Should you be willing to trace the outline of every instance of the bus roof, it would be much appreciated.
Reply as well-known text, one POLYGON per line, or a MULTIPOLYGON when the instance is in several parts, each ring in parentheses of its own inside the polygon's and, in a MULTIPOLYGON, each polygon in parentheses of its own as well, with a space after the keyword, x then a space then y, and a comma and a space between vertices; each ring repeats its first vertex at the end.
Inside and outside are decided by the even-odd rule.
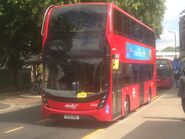
POLYGON ((132 19, 136 22, 140 24, 150 30, 154 32, 154 30, 150 27, 148 26, 138 19, 134 17, 130 14, 114 4, 115 3, 105 2, 82 2, 78 3, 70 4, 65 4, 56 6, 54 7, 58 7, 56 8, 63 6, 67 6, 82 5, 88 4, 92 5, 90 4, 99 5, 108 5, 109 7, 113 7, 120 11, 121 12, 125 15, 132 19))

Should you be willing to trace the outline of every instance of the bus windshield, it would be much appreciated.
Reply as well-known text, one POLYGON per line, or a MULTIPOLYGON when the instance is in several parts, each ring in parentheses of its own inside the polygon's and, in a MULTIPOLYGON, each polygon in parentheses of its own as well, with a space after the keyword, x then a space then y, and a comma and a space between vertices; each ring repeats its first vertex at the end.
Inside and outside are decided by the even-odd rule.
POLYGON ((100 5, 74 5, 76 6, 71 6, 59 8, 54 9, 51 16, 51 20, 49 30, 55 32, 77 32, 100 31, 105 31, 106 17, 106 6, 100 5))
POLYGON ((48 92, 58 96, 65 97, 74 97, 79 92, 84 92, 92 94, 104 91, 108 86, 108 75, 109 63, 105 56, 108 52, 105 34, 106 14, 106 7, 102 5, 74 5, 76 6, 62 7, 61 9, 57 8, 53 10, 49 27, 49 31, 48 36, 46 43, 44 47, 44 53, 43 57, 44 63, 44 72, 45 90, 48 92))
POLYGON ((172 75, 172 68, 169 62, 169 60, 165 60, 159 59, 161 60, 156 60, 157 68, 157 76, 160 77, 168 77, 172 75))

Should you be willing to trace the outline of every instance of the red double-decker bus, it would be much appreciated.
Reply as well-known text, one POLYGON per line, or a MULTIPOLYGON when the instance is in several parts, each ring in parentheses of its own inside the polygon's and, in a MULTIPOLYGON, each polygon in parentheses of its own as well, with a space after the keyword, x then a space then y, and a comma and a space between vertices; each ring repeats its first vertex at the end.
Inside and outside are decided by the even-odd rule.
POLYGON ((43 79, 42 108, 43 116, 47 118, 56 118, 73 119, 77 120, 85 118, 95 119, 99 121, 111 121, 127 115, 132 111, 145 103, 150 102, 153 97, 156 96, 156 84, 155 43, 154 31, 143 23, 130 15, 112 3, 80 3, 75 4, 56 6, 50 6, 47 10, 45 14, 43 25, 41 33, 43 37, 43 79))
POLYGON ((172 60, 163 58, 157 58, 156 61, 156 71, 157 71, 156 86, 159 88, 171 88, 173 85, 173 67, 172 60))

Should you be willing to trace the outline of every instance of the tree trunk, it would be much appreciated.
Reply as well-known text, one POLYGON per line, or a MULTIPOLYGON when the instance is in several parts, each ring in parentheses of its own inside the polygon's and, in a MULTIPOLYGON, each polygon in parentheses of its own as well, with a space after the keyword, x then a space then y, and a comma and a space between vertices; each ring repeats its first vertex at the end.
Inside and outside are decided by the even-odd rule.
POLYGON ((12 88, 15 90, 19 89, 18 88, 18 73, 19 75, 18 68, 17 67, 13 67, 12 70, 12 88))

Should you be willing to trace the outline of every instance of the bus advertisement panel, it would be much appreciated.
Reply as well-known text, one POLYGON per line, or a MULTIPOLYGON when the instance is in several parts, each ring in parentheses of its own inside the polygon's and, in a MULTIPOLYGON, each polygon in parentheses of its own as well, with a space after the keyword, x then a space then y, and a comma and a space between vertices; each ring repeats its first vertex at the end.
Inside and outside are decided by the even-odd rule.
POLYGON ((42 45, 43 47, 43 82, 42 105, 42 113, 45 118, 58 118, 79 120, 85 118, 94 119, 100 121, 112 121, 122 116, 128 115, 130 111, 132 111, 145 103, 150 102, 152 98, 156 95, 156 82, 155 84, 156 73, 154 69, 156 68, 155 61, 155 39, 153 30, 138 20, 134 18, 127 13, 111 3, 81 3, 77 4, 74 4, 49 7, 45 14, 41 33, 43 37, 42 45))

